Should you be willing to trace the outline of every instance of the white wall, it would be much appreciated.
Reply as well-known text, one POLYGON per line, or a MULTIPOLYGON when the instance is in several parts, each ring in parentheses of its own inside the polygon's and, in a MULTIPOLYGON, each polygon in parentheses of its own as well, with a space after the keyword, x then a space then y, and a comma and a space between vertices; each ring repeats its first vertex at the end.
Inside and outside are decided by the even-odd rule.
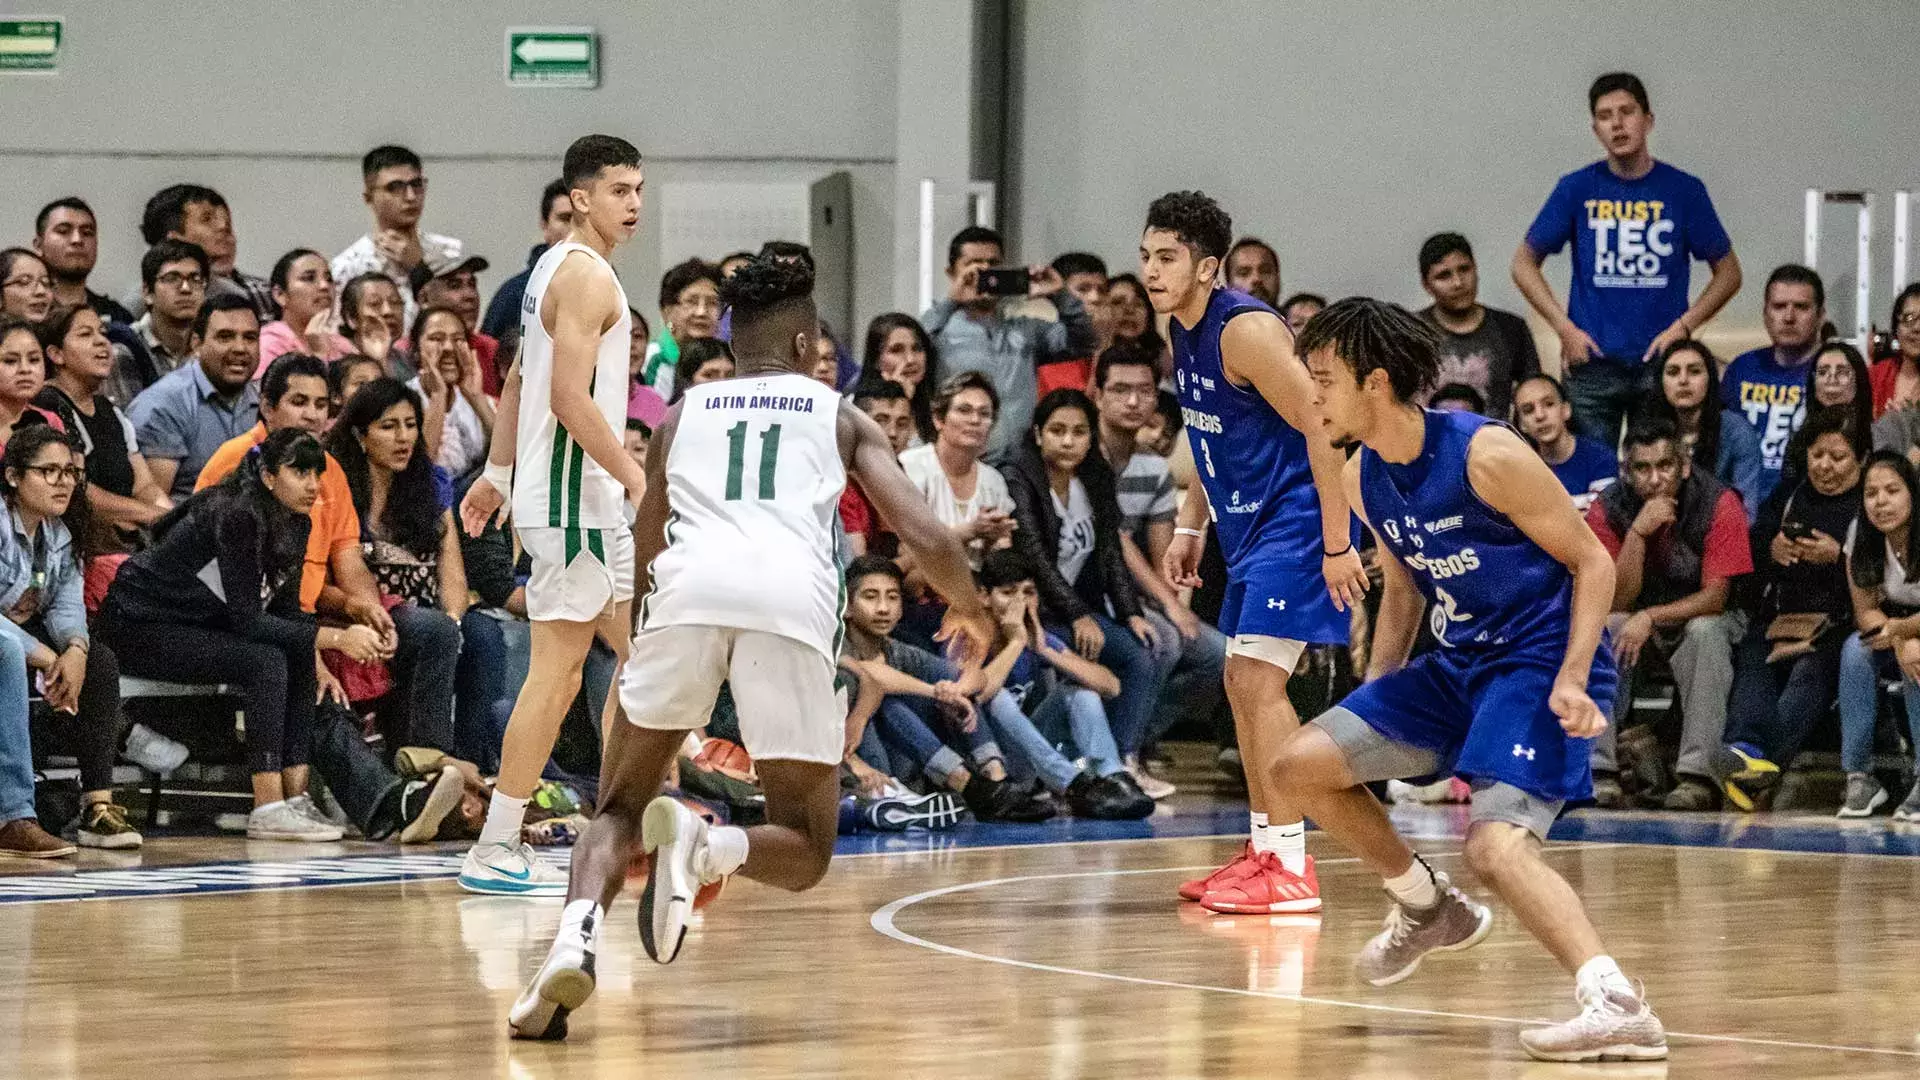
MULTIPOLYGON (((1146 205, 1168 189, 1199 187, 1222 200, 1241 231, 1257 233, 1280 248, 1286 289, 1420 300, 1414 254, 1425 235, 1451 228, 1475 243, 1488 301, 1521 308, 1505 269, 1514 248, 1557 176, 1601 156, 1588 127, 1585 90, 1603 70, 1632 69, 1648 83, 1657 120, 1653 152, 1704 178, 1735 243, 1750 282, 1722 321, 1758 322, 1759 283, 1775 264, 1801 258, 1802 191, 1807 187, 1920 188, 1920 99, 1903 80, 1900 42, 1920 41, 1912 0, 1860 0, 1842 5, 1614 0, 1610 3, 1334 0, 1257 4, 1139 4, 1113 0, 1047 0, 1020 5, 1026 76, 1018 90, 1023 178, 1019 229, 1027 258, 1083 247, 1130 266, 1146 205)), ((1890 228, 1883 208, 1873 313, 1884 323, 1890 228)), ((1826 263, 1831 295, 1852 287, 1851 247, 1844 266, 1826 263)), ((1828 231, 1851 238, 1851 211, 1828 220, 1828 231)), ((1563 298, 1566 259, 1553 264, 1563 298)))
MULTIPOLYGON (((629 137, 645 154, 650 186, 690 180, 810 181, 843 167, 854 175, 857 307, 864 318, 891 305, 896 9, 870 0, 761 0, 595 3, 434 0, 162 5, 64 0, 28 8, 61 12, 67 19, 60 71, 53 76, 0 75, 0 243, 26 241, 35 209, 51 198, 76 192, 91 200, 103 220, 99 285, 119 294, 137 286, 138 214, 148 196, 166 184, 191 180, 219 188, 234 207, 242 267, 263 275, 280 253, 297 245, 335 252, 367 229, 357 160, 373 144, 399 141, 424 155, 431 184, 424 227, 461 237, 492 262, 483 291, 518 269, 536 235, 535 205, 570 139, 596 129, 629 137), (503 83, 503 34, 508 25, 597 26, 602 42, 602 85, 595 91, 513 89, 503 83)), ((620 266, 634 299, 651 315, 659 276, 656 202, 620 266)))

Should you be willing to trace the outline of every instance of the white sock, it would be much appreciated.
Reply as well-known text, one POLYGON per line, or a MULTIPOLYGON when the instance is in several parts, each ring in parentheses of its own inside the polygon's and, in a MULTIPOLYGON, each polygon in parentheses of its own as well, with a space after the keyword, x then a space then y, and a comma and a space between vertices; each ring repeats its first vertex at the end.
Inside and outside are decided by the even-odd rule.
POLYGON ((708 832, 703 865, 696 867, 703 884, 711 883, 734 873, 744 864, 748 854, 748 837, 745 829, 733 826, 711 826, 708 832))
POLYGON ((1438 884, 1431 868, 1417 855, 1408 870, 1397 876, 1384 881, 1385 889, 1404 907, 1415 910, 1424 910, 1432 907, 1441 900, 1438 884))
POLYGON ((518 845, 528 799, 510 797, 496 788, 492 793, 485 822, 478 842, 482 844, 499 844, 511 846, 518 845))
POLYGON ((563 910, 558 939, 564 939, 570 935, 581 933, 584 927, 588 939, 587 950, 597 952, 604 914, 597 902, 591 899, 583 898, 568 903, 563 910))
POLYGON ((1253 849, 1257 852, 1272 851, 1268 834, 1269 823, 1267 814, 1258 812, 1250 812, 1250 839, 1253 849))
POLYGON ((252 812, 256 814, 260 814, 286 805, 286 800, 278 800, 273 802, 259 805, 254 808, 252 812))
POLYGON ((1272 853, 1278 857, 1284 869, 1295 875, 1304 875, 1307 868, 1305 845, 1305 829, 1303 819, 1286 824, 1269 824, 1265 830, 1272 853))
POLYGON ((1614 959, 1604 954, 1592 958, 1580 967, 1576 974, 1576 983, 1579 996, 1584 999, 1606 992, 1636 1000, 1638 995, 1632 984, 1625 976, 1614 959))

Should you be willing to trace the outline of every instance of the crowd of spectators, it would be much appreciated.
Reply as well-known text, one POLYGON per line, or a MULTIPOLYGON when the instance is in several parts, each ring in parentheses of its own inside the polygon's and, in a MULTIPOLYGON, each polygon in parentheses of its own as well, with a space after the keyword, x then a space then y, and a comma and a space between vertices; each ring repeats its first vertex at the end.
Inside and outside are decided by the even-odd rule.
MULTIPOLYGON (((567 232, 573 204, 558 180, 542 189, 526 267, 485 291, 489 263, 456 238, 427 231, 426 166, 406 147, 379 146, 361 166, 369 230, 337 251, 290 249, 260 278, 235 266, 237 222, 220 192, 194 184, 160 190, 141 216, 140 286, 126 307, 92 284, 100 223, 82 197, 56 199, 33 218, 30 244, 0 251, 0 494, 13 514, 0 557, 0 852, 45 857, 74 849, 36 822, 33 767, 55 753, 77 759, 84 795, 67 835, 91 847, 141 843, 113 791, 117 756, 163 772, 206 745, 205 732, 127 723, 119 676, 230 685, 244 701, 250 836, 330 841, 348 830, 415 841, 470 827, 528 658, 523 562, 509 528, 465 535, 449 511, 484 462, 530 266, 567 232)), ((1446 231, 1419 245, 1408 290, 1441 343, 1444 373, 1428 404, 1507 418, 1535 445, 1617 561, 1611 641, 1624 675, 1611 729, 1593 748, 1599 805, 1762 808, 1837 700, 1846 817, 1873 813, 1901 781, 1883 753, 1905 739, 1885 702, 1902 699, 1920 736, 1920 537, 1911 526, 1920 449, 1920 284, 1899 293, 1881 352, 1834 339, 1820 275, 1801 265, 1773 269, 1759 301, 1768 343, 1723 363, 1697 334, 1740 289, 1741 264, 1702 181, 1650 155, 1651 101, 1637 78, 1606 75, 1588 96, 1603 159, 1562 177, 1517 245, 1512 279, 1559 345, 1552 375, 1525 317, 1483 304, 1473 243, 1446 231), (1654 681, 1672 681, 1677 726, 1634 710, 1654 681), (1541 266, 1570 247, 1572 289, 1563 306, 1541 266), (1703 291, 1690 291, 1691 262, 1711 268, 1703 291)), ((1017 266, 999 233, 973 225, 950 238, 946 295, 924 313, 886 312, 844 338, 825 325, 817 371, 885 430, 906 474, 968 551, 1000 629, 986 668, 963 673, 935 642, 943 608, 856 484, 840 502, 846 589, 847 796, 855 827, 939 826, 968 810, 983 820, 1143 817, 1170 794, 1157 744, 1172 731, 1219 732, 1226 639, 1210 625, 1208 597, 1173 589, 1158 570, 1193 471, 1170 386, 1171 354, 1140 281, 1079 250, 1017 266)), ((735 370, 718 286, 747 253, 673 265, 660 281, 656 324, 634 311, 627 450, 641 460, 668 401, 735 370)), ((1231 247, 1220 283, 1260 298, 1297 330, 1328 302, 1315 292, 1283 292, 1279 252, 1247 236, 1231 247)), ((614 654, 597 644, 566 727, 592 749, 614 654)), ((689 789, 702 774, 752 775, 724 752, 682 762, 689 789)), ((773 240, 767 253, 811 261, 804 246, 773 240)), ((550 770, 591 790, 591 766, 550 770)), ((1920 796, 1908 794, 1897 816, 1920 820, 1920 796)), ((220 726, 186 709, 176 727, 220 726)), ((727 734, 725 698, 708 736, 727 734)))

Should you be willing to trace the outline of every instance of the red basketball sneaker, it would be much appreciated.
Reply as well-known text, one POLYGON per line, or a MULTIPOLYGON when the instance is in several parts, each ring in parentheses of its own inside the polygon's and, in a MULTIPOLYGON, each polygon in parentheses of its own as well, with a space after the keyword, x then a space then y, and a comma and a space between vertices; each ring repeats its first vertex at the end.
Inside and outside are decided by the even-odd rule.
POLYGON ((1286 871, 1277 856, 1267 852, 1253 854, 1247 870, 1235 879, 1217 884, 1202 896, 1199 904, 1209 911, 1234 914, 1265 914, 1317 912, 1322 905, 1314 862, 1308 857, 1304 876, 1286 871))
POLYGON ((1183 882, 1178 888, 1179 897, 1182 901, 1197 902, 1211 889, 1230 882, 1249 871, 1254 854, 1252 843, 1248 840, 1240 853, 1227 863, 1204 878, 1183 882))

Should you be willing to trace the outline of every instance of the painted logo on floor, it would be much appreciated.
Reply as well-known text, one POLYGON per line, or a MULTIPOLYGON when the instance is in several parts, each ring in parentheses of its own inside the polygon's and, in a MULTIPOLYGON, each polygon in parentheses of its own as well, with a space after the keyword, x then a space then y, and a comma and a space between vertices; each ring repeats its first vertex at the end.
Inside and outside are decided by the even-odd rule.
MULTIPOLYGON (((459 874, 463 851, 396 855, 321 857, 292 860, 218 863, 187 866, 78 871, 70 874, 0 877, 0 904, 116 899, 327 887, 452 879, 459 874)), ((566 866, 571 851, 547 849, 542 854, 557 865, 566 866)))

